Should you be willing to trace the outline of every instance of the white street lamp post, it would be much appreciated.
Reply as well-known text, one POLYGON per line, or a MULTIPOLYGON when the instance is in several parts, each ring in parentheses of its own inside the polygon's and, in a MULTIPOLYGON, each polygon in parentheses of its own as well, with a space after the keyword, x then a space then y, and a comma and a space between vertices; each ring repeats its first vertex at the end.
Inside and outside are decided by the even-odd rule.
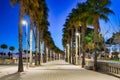
POLYGON ((27 44, 28 38, 28 25, 27 21, 23 20, 22 23, 22 24, 26 26, 26 66, 27 70, 29 66, 28 63, 28 42, 27 44))

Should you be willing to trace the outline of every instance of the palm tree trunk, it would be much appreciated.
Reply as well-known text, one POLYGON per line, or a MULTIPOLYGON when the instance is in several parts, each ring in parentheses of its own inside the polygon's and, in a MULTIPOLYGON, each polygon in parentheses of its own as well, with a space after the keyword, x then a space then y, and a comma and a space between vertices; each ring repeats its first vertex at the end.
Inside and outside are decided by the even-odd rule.
POLYGON ((39 36, 38 41, 38 49, 39 51, 38 54, 39 52, 38 57, 38 65, 41 65, 40 60, 40 30, 39 33, 38 38, 39 36))
POLYGON ((32 42, 33 30, 33 21, 31 13, 30 16, 30 66, 32 66, 33 59, 32 50, 32 42))
POLYGON ((47 57, 46 52, 46 42, 44 42, 44 60, 45 64, 47 60, 46 55, 47 57))
POLYGON ((76 51, 75 56, 75 64, 78 64, 78 36, 76 34, 78 31, 77 27, 76 29, 76 33, 75 31, 76 40, 75 38, 76 42, 76 47, 75 45, 76 50, 74 51, 76 51))
POLYGON ((71 29, 71 33, 70 42, 70 52, 69 59, 69 63, 72 63, 72 31, 71 29))
POLYGON ((67 53, 69 53, 68 48, 68 44, 66 44, 66 62, 70 62, 68 61, 69 59, 68 58, 69 54, 67 53))
POLYGON ((3 48, 2 54, 2 58, 4 61, 4 50, 3 48))
POLYGON ((58 60, 60 60, 61 56, 60 52, 58 55, 58 60))
POLYGON ((53 59, 53 50, 51 50, 51 62, 53 59))
POLYGON ((74 34, 74 28, 72 28, 71 35, 72 33, 71 42, 71 63, 73 63, 73 49, 74 43, 73 45, 73 40, 74 36, 73 38, 74 34))
POLYGON ((67 47, 67 60, 69 64, 69 59, 70 61, 69 57, 70 53, 70 49, 68 48, 70 48, 70 44, 68 42, 67 47))
POLYGON ((55 54, 57 55, 57 60, 59 60, 59 53, 55 54))
POLYGON ((42 40, 40 40, 40 60, 41 64, 43 61, 42 50, 42 40))
POLYGON ((46 47, 46 62, 48 62, 48 47, 46 47))
POLYGON ((22 53, 22 49, 23 51, 22 46, 22 39, 23 41, 22 34, 22 26, 21 22, 23 19, 24 13, 23 0, 21 0, 20 3, 20 10, 19 23, 18 30, 19 28, 19 59, 18 68, 18 72, 23 72, 24 70, 23 71, 23 66, 22 53))
POLYGON ((50 61, 50 48, 48 48, 48 61, 50 61))
POLYGON ((39 33, 38 38, 38 65, 42 64, 40 62, 40 32, 38 30, 38 35, 39 33))
POLYGON ((53 56, 51 55, 52 53, 51 54, 52 50, 50 50, 50 62, 52 58, 51 57, 53 56))
POLYGON ((38 65, 38 53, 39 49, 38 51, 39 41, 38 42, 39 38, 38 37, 39 33, 38 26, 36 26, 36 41, 35 39, 36 43, 35 45, 36 51, 36 55, 35 53, 36 56, 35 61, 35 65, 38 65))
POLYGON ((84 24, 86 23, 82 24, 82 54, 83 52, 82 61, 82 68, 84 68, 85 64, 85 36, 86 24, 84 24))
POLYGON ((96 53, 98 42, 98 35, 99 31, 98 33, 99 25, 99 20, 97 16, 95 16, 94 19, 94 24, 93 22, 94 30, 94 68, 93 68, 96 72, 97 68, 97 53, 96 53))
POLYGON ((39 48, 40 52, 40 63, 44 62, 43 61, 42 50, 42 33, 44 32, 40 31, 39 30, 40 38, 40 50, 39 48))
POLYGON ((65 61, 68 62, 67 59, 67 54, 68 56, 67 51, 67 45, 65 48, 65 61))
POLYGON ((68 62, 72 63, 72 39, 71 37, 70 46, 70 61, 68 62))
POLYGON ((53 52, 53 57, 54 55, 53 59, 55 62, 55 52, 53 52))
POLYGON ((48 61, 50 61, 50 48, 48 48, 48 61))

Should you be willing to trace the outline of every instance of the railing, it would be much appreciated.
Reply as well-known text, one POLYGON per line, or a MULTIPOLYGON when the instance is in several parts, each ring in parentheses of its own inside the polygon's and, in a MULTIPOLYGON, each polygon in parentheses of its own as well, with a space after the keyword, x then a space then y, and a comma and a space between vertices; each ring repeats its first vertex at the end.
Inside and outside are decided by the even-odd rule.
MULTIPOLYGON (((113 74, 120 77, 120 63, 119 62, 107 61, 102 60, 98 60, 98 65, 97 63, 98 67, 98 70, 103 72, 113 74)), ((93 69, 93 64, 94 66, 93 60, 86 60, 86 68, 89 69, 93 69)))
POLYGON ((4 59, 0 59, 0 64, 12 64, 16 62, 12 59, 13 60, 4 59))

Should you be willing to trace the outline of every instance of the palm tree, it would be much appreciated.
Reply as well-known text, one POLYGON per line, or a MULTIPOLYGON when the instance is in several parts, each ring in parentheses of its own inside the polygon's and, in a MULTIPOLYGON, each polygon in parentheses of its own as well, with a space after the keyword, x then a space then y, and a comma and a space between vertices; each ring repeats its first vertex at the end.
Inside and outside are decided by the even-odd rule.
POLYGON ((72 26, 71 31, 71 40, 70 51, 71 49, 70 54, 70 63, 73 63, 73 56, 74 50, 73 52, 74 45, 74 41, 73 43, 74 39, 74 28, 72 26))
MULTIPOLYGON (((68 19, 69 17, 68 24, 70 25, 68 25, 71 31, 70 30, 71 34, 71 41, 70 40, 71 44, 71 51, 73 54, 72 46, 73 48, 73 42, 72 41, 74 41, 73 37, 74 39, 73 35, 73 31, 75 28, 75 33, 74 32, 75 40, 75 46, 76 44, 75 49, 75 64, 78 64, 78 36, 75 34, 78 33, 78 31, 80 28, 79 24, 80 26, 79 16, 78 18, 79 13, 78 15, 78 10, 73 8, 72 11, 73 12, 69 14, 68 19)), ((70 58, 72 58, 71 56, 70 58)), ((72 54, 71 53, 71 55, 72 55, 72 54)))
POLYGON ((14 46, 10 46, 9 49, 10 51, 14 51, 15 49, 15 47, 14 46))
POLYGON ((45 31, 43 35, 44 43, 44 62, 47 62, 48 53, 47 52, 48 43, 50 40, 50 36, 51 36, 50 32, 46 31, 45 31))
POLYGON ((19 36, 19 59, 18 68, 18 72, 23 72, 24 71, 23 68, 22 53, 23 51, 22 42, 23 40, 22 35, 23 29, 22 31, 22 26, 21 22, 23 19, 25 11, 25 9, 28 3, 28 0, 11 0, 12 7, 15 3, 19 3, 20 9, 19 13, 20 11, 19 15, 19 24, 18 28, 19 32, 18 30, 19 34, 18 32, 19 36))
MULTIPOLYGON (((63 31, 63 32, 68 34, 69 36, 68 40, 69 38, 70 55, 69 56, 70 60, 69 58, 71 64, 73 60, 72 61, 73 57, 73 52, 74 54, 73 50, 74 52, 74 46, 73 48, 74 44, 74 40, 75 42, 76 43, 75 50, 75 55, 78 55, 78 47, 77 49, 78 45, 78 38, 76 34, 76 32, 77 34, 80 28, 79 26, 80 24, 79 23, 79 19, 78 14, 79 16, 78 11, 77 9, 72 9, 72 13, 69 14, 68 18, 67 18, 65 23, 64 26, 66 26, 67 30, 66 28, 66 31, 63 31), (77 39, 74 39, 74 35, 75 37, 77 39), (77 41, 75 41, 75 40, 76 40, 77 41)), ((76 65, 78 62, 77 63, 78 59, 78 58, 79 57, 75 56, 75 61, 74 61, 76 65)), ((63 44, 64 42, 64 37, 66 36, 63 36, 63 44)))
POLYGON ((53 52, 55 48, 55 45, 53 40, 51 36, 49 41, 48 41, 49 53, 49 59, 51 62, 52 58, 53 52))
MULTIPOLYGON (((16 49, 15 48, 14 46, 10 46, 9 49, 11 52, 12 52, 16 49)), ((10 59, 12 57, 12 53, 10 55, 10 59)))
POLYGON ((80 23, 78 15, 78 10, 73 8, 72 11, 72 13, 70 15, 70 20, 74 23, 72 23, 75 29, 75 60, 75 64, 78 64, 78 36, 76 34, 77 34, 80 27, 80 23))
POLYGON ((70 58, 70 31, 67 27, 67 24, 64 24, 65 28, 63 28, 63 34, 64 32, 63 36, 63 40, 62 38, 63 45, 65 49, 66 55, 66 62, 69 62, 70 61, 69 56, 70 58))
POLYGON ((40 45, 39 44, 40 48, 40 62, 43 62, 42 49, 42 44, 44 40, 44 37, 45 33, 48 29, 48 27, 46 27, 50 24, 49 23, 48 21, 44 19, 43 21, 42 19, 41 27, 39 28, 40 40, 39 39, 40 45))
POLYGON ((2 55, 3 59, 5 54, 4 51, 4 50, 8 48, 9 47, 5 44, 1 44, 1 48, 3 49, 2 55))
MULTIPOLYGON (((39 62, 39 65, 42 60, 42 41, 44 30, 48 30, 47 26, 48 27, 49 26, 49 22, 47 21, 48 15, 48 10, 45 0, 40 0, 38 1, 39 3, 40 4, 38 9, 36 13, 37 17, 36 15, 37 19, 39 28, 38 29, 38 33, 40 37, 39 38, 39 42, 38 40, 39 44, 39 51, 40 53, 38 58, 39 62)), ((36 36, 37 36, 37 35, 36 34, 36 36)))
POLYGON ((39 7, 39 5, 38 0, 33 1, 35 0, 25 0, 28 1, 28 4, 26 4, 25 12, 30 16, 30 66, 32 66, 32 39, 33 33, 33 29, 35 18, 35 13, 39 7))
POLYGON ((113 11, 108 8, 108 7, 111 3, 110 0, 87 0, 87 4, 89 5, 89 11, 90 13, 89 18, 93 19, 92 23, 94 27, 94 49, 95 47, 94 52, 95 55, 94 60, 94 70, 97 70, 97 56, 96 51, 98 43, 98 36, 100 28, 99 19, 104 19, 102 20, 108 21, 109 20, 107 16, 108 14, 113 13, 115 13, 113 11))
POLYGON ((42 37, 43 34, 41 33, 44 33, 39 31, 40 38, 39 36, 40 40, 39 38, 39 50, 40 54, 39 59, 40 57, 39 62, 39 64, 43 62, 42 50, 42 46, 43 38, 42 40, 43 36, 42 37))
POLYGON ((9 47, 5 44, 1 44, 1 48, 2 48, 4 52, 4 49, 7 49, 9 47))
MULTIPOLYGON (((35 38, 35 65, 38 65, 38 56, 40 55, 38 54, 39 53, 39 24, 38 21, 37 21, 38 19, 35 17, 35 27, 34 28, 36 28, 35 32, 34 32, 34 38, 35 38), (35 33, 36 32, 36 33, 35 33)), ((36 15, 35 15, 36 16, 36 15)))
MULTIPOLYGON (((82 62, 82 67, 84 67, 85 63, 85 35, 87 26, 88 12, 88 7, 86 3, 79 3, 78 6, 77 11, 78 9, 78 13, 79 21, 81 25, 81 30, 82 34, 81 32, 82 36, 82 43, 81 41, 82 45, 82 47, 81 45, 82 49, 82 55, 83 53, 82 62)), ((80 44, 80 43, 79 42, 79 44, 80 44)), ((80 53, 80 52, 79 51, 79 53, 80 53)))

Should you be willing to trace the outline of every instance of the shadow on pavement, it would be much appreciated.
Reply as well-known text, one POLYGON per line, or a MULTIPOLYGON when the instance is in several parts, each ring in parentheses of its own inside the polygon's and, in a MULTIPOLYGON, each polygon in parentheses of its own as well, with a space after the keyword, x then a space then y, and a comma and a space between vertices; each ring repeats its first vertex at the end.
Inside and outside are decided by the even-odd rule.
POLYGON ((120 79, 120 75, 116 75, 116 74, 109 73, 102 71, 97 71, 100 73, 108 75, 113 76, 120 79))
POLYGON ((46 70, 59 71, 85 71, 85 69, 80 69, 82 70, 78 69, 65 69, 59 68, 57 69, 34 69, 37 70, 46 70))
POLYGON ((17 72, 15 73, 6 75, 0 78, 0 80, 21 80, 21 74, 17 72))

